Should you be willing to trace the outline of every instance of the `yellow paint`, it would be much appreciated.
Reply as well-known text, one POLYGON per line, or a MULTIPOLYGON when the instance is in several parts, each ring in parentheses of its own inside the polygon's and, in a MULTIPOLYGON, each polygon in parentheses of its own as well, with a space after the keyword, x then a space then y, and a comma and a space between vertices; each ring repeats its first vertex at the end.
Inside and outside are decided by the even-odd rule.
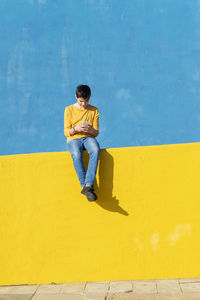
MULTIPOLYGON (((69 153, 65 152, 16 155, 0 156, 0 188, 1 192, 0 203, 0 285, 20 284, 49 283, 141 279, 198 277, 200 268, 200 194, 199 183, 200 161, 200 142, 191 144, 183 144, 112 149, 101 151, 97 180, 97 193, 100 199, 95 203, 91 203, 81 194, 79 185, 69 153)), ((87 157, 85 152, 85 161, 87 157)))

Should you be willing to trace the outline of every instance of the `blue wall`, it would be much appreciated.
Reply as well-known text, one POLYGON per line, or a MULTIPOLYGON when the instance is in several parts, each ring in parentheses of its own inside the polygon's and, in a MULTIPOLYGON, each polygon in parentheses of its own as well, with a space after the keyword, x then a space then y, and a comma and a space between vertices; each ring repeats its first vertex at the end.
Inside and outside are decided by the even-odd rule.
POLYGON ((194 0, 91 0, 0 0, 0 7, 0 121, 1 155, 39 152, 66 151, 66 139, 63 132, 64 108, 73 103, 76 86, 81 83, 90 85, 92 90, 91 103, 100 109, 100 135, 98 139, 102 148, 196 142, 200 141, 200 1, 194 0))

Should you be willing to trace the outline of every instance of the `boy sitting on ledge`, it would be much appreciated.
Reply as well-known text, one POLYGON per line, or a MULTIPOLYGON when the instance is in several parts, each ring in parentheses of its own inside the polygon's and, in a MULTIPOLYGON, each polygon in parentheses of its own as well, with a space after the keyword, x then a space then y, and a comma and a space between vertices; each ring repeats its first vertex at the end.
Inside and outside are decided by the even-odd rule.
POLYGON ((87 197, 88 201, 93 201, 97 200, 93 185, 95 180, 99 157, 100 148, 98 143, 95 138, 99 133, 99 112, 97 108, 89 104, 89 100, 91 95, 91 91, 89 86, 85 85, 79 85, 76 89, 76 96, 77 102, 65 108, 64 117, 64 133, 67 138, 67 142, 69 151, 71 155, 76 172, 81 185, 83 188, 81 192, 83 194, 87 197), (83 162, 82 155, 84 148, 89 152, 89 160, 87 172, 85 170, 83 162))

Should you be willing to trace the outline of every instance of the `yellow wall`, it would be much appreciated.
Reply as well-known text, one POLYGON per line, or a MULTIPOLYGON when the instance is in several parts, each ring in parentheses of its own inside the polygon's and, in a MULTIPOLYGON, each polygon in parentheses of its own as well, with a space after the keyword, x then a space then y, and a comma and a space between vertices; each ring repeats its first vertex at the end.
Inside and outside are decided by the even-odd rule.
POLYGON ((0 285, 42 283, 142 279, 196 277, 200 275, 200 188, 199 180, 200 164, 200 143, 122 148, 117 149, 101 150, 100 161, 97 179, 97 193, 99 197, 99 201, 91 203, 81 194, 79 185, 69 153, 65 152, 28 154, 4 156, 0 156, 0 171, 1 176, 0 185, 1 194, 0 203, 0 285))

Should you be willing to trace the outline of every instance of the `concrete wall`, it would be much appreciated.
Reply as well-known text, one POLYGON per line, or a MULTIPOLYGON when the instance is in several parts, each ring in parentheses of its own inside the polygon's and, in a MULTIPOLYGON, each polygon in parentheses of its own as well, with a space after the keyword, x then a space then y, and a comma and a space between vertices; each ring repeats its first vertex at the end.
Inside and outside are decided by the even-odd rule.
MULTIPOLYGON (((1 195, 0 228, 1 245, 0 250, 0 284, 13 284, 90 281, 195 277, 199 277, 200 261, 199 255, 200 249, 199 237, 200 233, 199 202, 200 196, 199 186, 200 153, 200 143, 178 145, 118 148, 101 151, 97 180, 97 193, 99 198, 97 202, 88 202, 86 198, 80 194, 80 189, 69 153, 64 152, 12 155, 0 158, 1 176, 0 185, 1 195)), ((87 163, 87 155, 84 162, 87 163)))
POLYGON ((200 261, 199 256, 199 170, 200 130, 200 95, 200 2, 188 0, 127 0, 123 1, 105 0, 20 0, 16 1, 0 0, 0 7, 0 140, 1 144, 0 151, 0 236, 1 240, 0 255, 0 284, 42 283, 76 281, 89 281, 189 277, 199 276, 200 261), (75 87, 81 83, 90 85, 92 90, 91 103, 100 109, 100 133, 98 140, 102 148, 96 186, 99 199, 96 203, 89 203, 80 193, 80 187, 67 148, 64 132, 64 108, 75 101, 75 87))
POLYGON ((4 155, 11 154, 66 151, 66 142, 63 136, 63 122, 64 108, 75 101, 74 95, 76 86, 80 83, 90 84, 93 94, 90 101, 100 109, 100 133, 99 140, 102 148, 155 145, 195 142, 200 142, 199 119, 200 103, 199 89, 200 83, 200 5, 198 0, 133 0, 118 1, 112 0, 20 0, 16 1, 0 0, 1 25, 0 30, 0 93, 1 97, 0 106, 1 145, 0 154, 4 155), (121 133, 125 126, 126 134, 121 133))

